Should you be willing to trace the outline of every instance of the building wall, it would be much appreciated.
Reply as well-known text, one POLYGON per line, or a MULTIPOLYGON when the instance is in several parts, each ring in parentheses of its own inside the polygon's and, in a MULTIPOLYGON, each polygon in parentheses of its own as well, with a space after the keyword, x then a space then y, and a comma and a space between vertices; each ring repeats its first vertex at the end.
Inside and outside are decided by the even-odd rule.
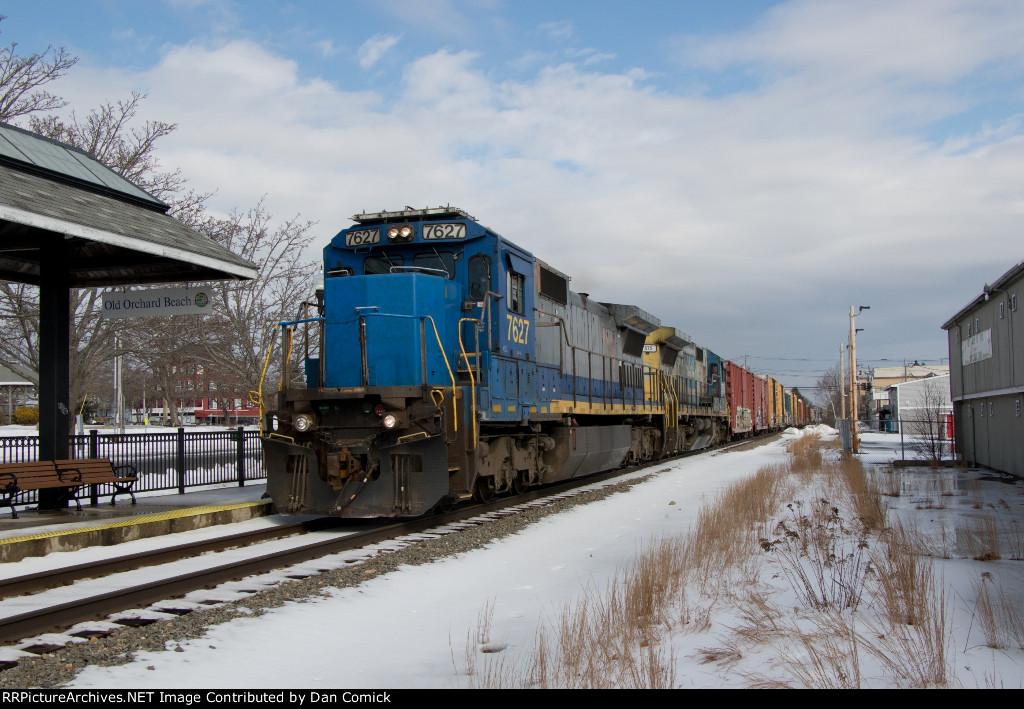
POLYGON ((1024 279, 1024 262, 1005 274, 942 327, 947 330, 950 358, 951 392, 954 403, 954 417, 958 441, 958 451, 967 460, 1024 478, 1024 324, 1024 279))
POLYGON ((925 419, 934 422, 938 416, 951 413, 953 408, 950 393, 950 377, 946 375, 889 386, 889 405, 896 421, 919 421, 925 419))

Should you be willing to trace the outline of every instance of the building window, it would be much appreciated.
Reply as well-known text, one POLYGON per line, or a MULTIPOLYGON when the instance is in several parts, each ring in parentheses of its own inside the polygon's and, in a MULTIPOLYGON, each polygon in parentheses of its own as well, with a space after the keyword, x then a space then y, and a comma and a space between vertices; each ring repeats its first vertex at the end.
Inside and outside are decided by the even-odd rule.
POLYGON ((989 415, 990 417, 994 416, 994 402, 989 402, 989 415))
POLYGON ((1021 416, 1021 401, 1018 397, 1018 399, 1016 399, 1016 416, 1019 417, 1021 416))
POLYGON ((1014 312, 1017 308, 1016 294, 1015 293, 1010 295, 1010 310, 1014 312))
POLYGON ((1005 302, 1001 301, 1000 301, 999 305, 1000 319, 1004 319, 1005 317, 1005 302))
POLYGON ((968 336, 971 337, 972 335, 973 329, 972 331, 973 326, 972 323, 968 323, 968 336))

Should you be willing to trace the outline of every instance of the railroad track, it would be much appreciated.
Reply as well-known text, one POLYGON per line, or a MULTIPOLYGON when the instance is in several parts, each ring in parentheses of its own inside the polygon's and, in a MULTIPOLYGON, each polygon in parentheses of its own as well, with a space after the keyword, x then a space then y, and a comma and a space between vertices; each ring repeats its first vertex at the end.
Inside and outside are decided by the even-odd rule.
POLYGON ((0 599, 28 598, 33 594, 87 579, 93 579, 168 564, 167 575, 155 580, 126 583, 113 590, 82 595, 74 600, 50 605, 42 604, 20 612, 4 612, 5 601, 0 602, 0 644, 9 645, 44 633, 57 632, 79 623, 98 619, 132 608, 143 608, 201 589, 291 566, 323 557, 477 518, 483 523, 494 513, 514 513, 514 508, 548 499, 554 501, 578 489, 625 475, 664 465, 684 456, 679 456, 621 470, 612 471, 528 491, 521 495, 496 498, 488 503, 463 506, 446 513, 388 524, 353 528, 350 520, 320 518, 165 548, 0 580, 0 599), (310 541, 296 540, 282 549, 261 550, 260 545, 270 541, 334 529, 337 534, 317 535, 310 541), (197 557, 209 553, 208 563, 184 571, 172 569, 173 562, 197 557), (219 552, 240 547, 251 547, 242 558, 217 558, 219 552))
MULTIPOLYGON (((129 583, 113 590, 83 596, 71 601, 6 614, 0 602, 0 644, 11 644, 43 633, 56 632, 82 622, 98 619, 127 609, 144 607, 200 589, 213 587, 226 582, 291 566, 319 558, 478 517, 500 512, 548 497, 554 499, 582 486, 581 481, 571 481, 511 497, 497 498, 487 503, 461 507, 447 513, 364 529, 347 528, 327 538, 322 535, 311 541, 296 540, 284 549, 261 552, 258 544, 274 539, 342 527, 350 520, 317 519, 267 530, 235 534, 214 539, 0 580, 0 594, 6 600, 80 581, 160 565, 241 546, 252 547, 244 557, 217 561, 214 556, 201 568, 172 573, 157 580, 129 583)), ((624 474, 621 470, 586 479, 586 485, 624 474)))

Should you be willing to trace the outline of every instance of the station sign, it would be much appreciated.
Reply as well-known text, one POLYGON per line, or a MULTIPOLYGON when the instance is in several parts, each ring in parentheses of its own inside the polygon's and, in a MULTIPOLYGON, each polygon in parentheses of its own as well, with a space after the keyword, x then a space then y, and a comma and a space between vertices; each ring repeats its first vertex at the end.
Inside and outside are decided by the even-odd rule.
POLYGON ((134 317, 209 314, 212 310, 210 289, 201 287, 189 287, 187 288, 170 288, 103 292, 102 297, 103 319, 134 317))

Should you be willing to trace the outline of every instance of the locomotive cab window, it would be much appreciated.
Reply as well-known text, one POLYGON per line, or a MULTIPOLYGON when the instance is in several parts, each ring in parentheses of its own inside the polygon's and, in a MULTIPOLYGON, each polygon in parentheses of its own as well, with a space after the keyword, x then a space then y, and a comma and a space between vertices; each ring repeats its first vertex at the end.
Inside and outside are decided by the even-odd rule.
POLYGON ((489 291, 491 291, 491 259, 486 255, 476 255, 470 258, 468 265, 468 275, 469 299, 476 301, 483 301, 489 291))
POLYGON ((455 255, 451 253, 446 252, 442 253, 427 253, 417 254, 413 259, 413 266, 418 269, 451 279, 455 279, 455 255))
POLYGON ((510 312, 521 314, 525 314, 525 278, 522 274, 516 273, 510 270, 508 273, 508 308, 510 312))
POLYGON ((392 267, 395 267, 404 265, 404 260, 402 256, 382 256, 378 257, 370 257, 365 260, 363 264, 363 275, 373 275, 388 274, 392 272, 392 267))

